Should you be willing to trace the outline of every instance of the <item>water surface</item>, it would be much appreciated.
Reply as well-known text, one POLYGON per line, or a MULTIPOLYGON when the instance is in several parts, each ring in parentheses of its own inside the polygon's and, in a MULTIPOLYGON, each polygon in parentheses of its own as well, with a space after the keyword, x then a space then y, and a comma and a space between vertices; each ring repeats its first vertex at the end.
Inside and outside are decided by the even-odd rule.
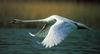
POLYGON ((29 31, 35 33, 39 30, 36 29, 22 28, 0 28, 0 54, 52 54, 50 53, 55 54, 99 54, 100 52, 100 42, 99 44, 100 40, 100 30, 97 29, 93 31, 85 30, 79 30, 72 33, 66 38, 65 39, 63 42, 58 45, 51 48, 46 48, 42 46, 42 45, 37 42, 40 38, 31 37, 28 33, 29 31))

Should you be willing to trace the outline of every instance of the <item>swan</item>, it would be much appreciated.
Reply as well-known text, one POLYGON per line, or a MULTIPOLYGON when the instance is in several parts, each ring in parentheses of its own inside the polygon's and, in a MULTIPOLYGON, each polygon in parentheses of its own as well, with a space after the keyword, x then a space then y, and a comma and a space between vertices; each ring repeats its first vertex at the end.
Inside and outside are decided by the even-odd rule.
MULTIPOLYGON (((40 35, 43 36, 44 34, 45 37, 43 41, 40 43, 44 46, 46 47, 44 48, 50 48, 57 45, 61 43, 64 39, 65 38, 72 32, 79 29, 89 29, 87 26, 83 24, 69 19, 58 15, 52 15, 44 19, 34 20, 25 20, 15 19, 14 18, 13 23, 22 23, 35 22, 45 23, 45 24, 42 29, 38 32, 38 34, 43 33, 45 33, 40 35)), ((34 37, 35 36, 37 36, 37 34, 32 34, 30 31, 29 33, 30 35, 34 37)))

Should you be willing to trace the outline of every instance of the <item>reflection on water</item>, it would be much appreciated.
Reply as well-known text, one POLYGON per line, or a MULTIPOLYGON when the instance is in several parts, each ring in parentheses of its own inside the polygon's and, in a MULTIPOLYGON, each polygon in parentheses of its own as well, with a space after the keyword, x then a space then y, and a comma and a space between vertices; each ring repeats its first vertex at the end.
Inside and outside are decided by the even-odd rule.
POLYGON ((55 54, 99 54, 100 52, 100 41, 99 37, 100 39, 100 33, 99 35, 100 30, 88 31, 90 30, 80 30, 76 31, 71 34, 60 44, 54 47, 50 48, 45 48, 40 44, 37 43, 37 40, 41 39, 39 38, 32 37, 27 33, 30 31, 34 33, 38 31, 39 30, 33 29, 26 29, 22 28, 24 29, 14 28, 0 28, 0 54, 52 54, 50 53, 55 54))

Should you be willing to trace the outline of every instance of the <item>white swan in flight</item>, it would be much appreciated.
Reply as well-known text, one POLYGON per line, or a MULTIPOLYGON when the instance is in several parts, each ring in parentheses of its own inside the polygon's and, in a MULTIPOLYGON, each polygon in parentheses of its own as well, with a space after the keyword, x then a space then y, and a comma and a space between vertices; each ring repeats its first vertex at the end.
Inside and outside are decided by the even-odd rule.
MULTIPOLYGON (((68 36, 71 32, 76 30, 79 29, 85 29, 89 28, 85 25, 71 20, 61 16, 55 15, 53 15, 49 17, 44 19, 36 20, 24 20, 14 19, 14 21, 12 22, 17 23, 30 22, 38 22, 45 23, 44 27, 41 29, 42 30, 37 33, 41 35, 41 36, 44 35, 45 37, 43 41, 40 43, 43 44, 43 46, 47 47, 45 48, 49 47, 50 48, 54 46, 59 44, 60 42, 64 40, 64 38, 68 36), (40 33, 44 33, 45 34, 40 34, 40 33)), ((35 36, 38 34, 33 34, 29 32, 29 33, 31 36, 35 36)))

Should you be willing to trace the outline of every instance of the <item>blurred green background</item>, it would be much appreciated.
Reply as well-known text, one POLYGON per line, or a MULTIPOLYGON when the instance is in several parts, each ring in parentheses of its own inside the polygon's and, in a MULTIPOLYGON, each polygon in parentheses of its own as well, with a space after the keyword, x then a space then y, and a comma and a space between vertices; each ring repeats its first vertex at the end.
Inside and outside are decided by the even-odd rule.
MULTIPOLYGON (((62 1, 60 0, 57 1, 57 0, 52 1, 54 0, 49 1, 51 0, 43 0, 45 1, 41 0, 28 0, 30 1, 26 0, 8 0, 10 1, 5 0, 1 0, 0 5, 0 27, 11 27, 12 25, 8 23, 9 21, 16 18, 19 19, 37 19, 49 17, 51 15, 60 15, 65 17, 69 17, 73 20, 77 20, 75 21, 81 22, 91 27, 98 27, 99 29, 100 25, 99 23, 100 17, 100 10, 99 12, 100 8, 100 5, 98 1, 97 0, 93 1, 91 1, 85 0, 87 1, 81 0, 83 1, 79 0, 78 1, 76 0, 73 1, 71 0, 72 1, 68 0, 69 1, 63 0, 62 1)), ((23 27, 28 27, 29 25, 28 26, 23 24, 22 28, 23 27)), ((31 25, 32 26, 34 27, 35 26, 31 25)), ((21 27, 20 25, 19 27, 21 27)))
POLYGON ((100 26, 99 22, 100 20, 100 4, 99 0, 0 0, 0 54, 100 54, 100 26), (39 31, 42 27, 43 25, 35 23, 21 24, 13 24, 9 23, 11 20, 16 19, 37 19, 49 17, 51 15, 59 15, 64 17, 68 17, 68 18, 73 20, 76 21, 80 22, 87 25, 89 27, 93 29, 94 30, 79 30, 75 31, 68 36, 62 43, 54 47, 50 48, 45 48, 40 44, 39 44, 38 40, 41 41, 41 38, 32 37, 27 33, 30 32, 35 33, 39 31), (38 28, 40 28, 39 29, 35 29, 38 28))

